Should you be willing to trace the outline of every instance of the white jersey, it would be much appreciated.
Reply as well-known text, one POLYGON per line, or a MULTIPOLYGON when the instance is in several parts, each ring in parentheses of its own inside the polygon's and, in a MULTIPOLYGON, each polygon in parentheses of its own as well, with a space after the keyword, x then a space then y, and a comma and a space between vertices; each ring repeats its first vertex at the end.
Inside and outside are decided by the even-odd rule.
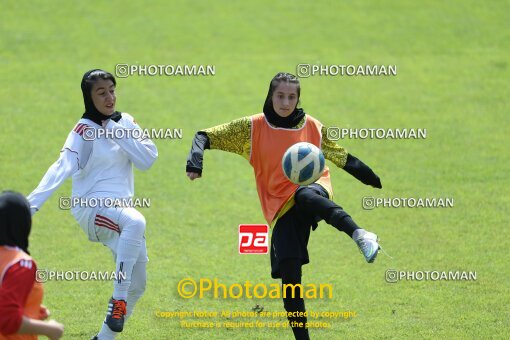
POLYGON ((139 170, 146 170, 150 168, 159 155, 155 144, 141 133, 125 133, 129 130, 142 130, 129 114, 122 112, 122 118, 116 123, 110 119, 104 128, 88 119, 80 119, 78 123, 69 134, 60 154, 59 159, 50 167, 37 187, 28 197, 32 211, 40 209, 43 204, 51 195, 68 177, 72 176, 72 197, 87 198, 128 198, 134 196, 134 186, 133 163, 139 170))

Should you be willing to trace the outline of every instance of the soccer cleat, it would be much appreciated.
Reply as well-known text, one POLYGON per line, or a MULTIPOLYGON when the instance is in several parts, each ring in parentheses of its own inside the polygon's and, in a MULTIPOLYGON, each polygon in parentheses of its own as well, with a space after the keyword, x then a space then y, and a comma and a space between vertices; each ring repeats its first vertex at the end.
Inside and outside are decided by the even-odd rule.
POLYGON ((353 238, 368 263, 373 263, 377 255, 380 248, 377 235, 373 233, 358 229, 353 233, 353 238))
POLYGON ((91 340, 98 340, 98 334, 95 335, 95 336, 90 339, 91 340))
POLYGON ((122 300, 116 300, 112 297, 109 302, 108 307, 108 311, 106 317, 104 321, 110 329, 114 332, 122 332, 124 323, 124 317, 126 314, 126 301, 122 300))

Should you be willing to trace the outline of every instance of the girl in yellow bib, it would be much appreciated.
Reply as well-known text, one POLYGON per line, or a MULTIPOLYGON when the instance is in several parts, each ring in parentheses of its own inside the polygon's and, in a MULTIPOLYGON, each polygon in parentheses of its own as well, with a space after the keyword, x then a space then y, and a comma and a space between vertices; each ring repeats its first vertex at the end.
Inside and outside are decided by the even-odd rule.
MULTIPOLYGON (((205 149, 215 149, 236 153, 247 159, 254 169, 258 194, 264 216, 269 225, 274 226, 271 239, 271 274, 273 278, 281 278, 283 284, 301 284, 301 266, 309 262, 307 247, 311 228, 315 229, 318 221, 322 220, 347 234, 356 242, 367 262, 372 263, 376 258, 379 248, 377 236, 359 227, 343 209, 331 200, 333 192, 327 165, 323 174, 313 185, 299 186, 291 182, 284 176, 281 163, 284 152, 292 145, 299 142, 312 143, 321 149, 325 157, 364 183, 377 188, 382 188, 379 177, 366 165, 327 137, 326 128, 316 119, 305 113, 302 108, 297 108, 300 96, 300 84, 298 78, 288 73, 278 73, 271 81, 262 113, 238 119, 231 122, 200 131, 195 135, 187 162, 186 171, 189 178, 193 180, 201 177, 203 165, 203 153, 205 149)), ((289 286, 284 302, 284 306, 287 312, 305 312, 304 302, 297 290, 292 298, 292 287, 289 286)), ((292 327, 296 339, 309 339, 308 330, 304 327, 292 327)), ((305 325, 307 321, 305 317, 288 317, 292 325, 305 325)), ((302 313, 289 313, 289 315, 302 315, 302 313)))

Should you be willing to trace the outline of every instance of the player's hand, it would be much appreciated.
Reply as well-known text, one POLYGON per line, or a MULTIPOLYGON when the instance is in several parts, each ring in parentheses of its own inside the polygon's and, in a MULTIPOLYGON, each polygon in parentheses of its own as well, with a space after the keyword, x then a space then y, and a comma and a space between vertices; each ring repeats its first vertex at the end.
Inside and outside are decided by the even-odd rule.
POLYGON ((376 180, 370 185, 375 188, 382 189, 382 185, 379 177, 376 174, 376 180))
POLYGON ((47 323, 50 329, 48 331, 46 335, 52 340, 57 340, 61 338, 64 332, 64 325, 54 320, 51 320, 47 322, 47 323))
POLYGON ((201 177, 201 174, 193 172, 186 172, 186 175, 191 179, 189 180, 194 180, 201 177))
POLYGON ((46 320, 51 314, 49 310, 43 305, 41 305, 39 311, 39 320, 46 320))

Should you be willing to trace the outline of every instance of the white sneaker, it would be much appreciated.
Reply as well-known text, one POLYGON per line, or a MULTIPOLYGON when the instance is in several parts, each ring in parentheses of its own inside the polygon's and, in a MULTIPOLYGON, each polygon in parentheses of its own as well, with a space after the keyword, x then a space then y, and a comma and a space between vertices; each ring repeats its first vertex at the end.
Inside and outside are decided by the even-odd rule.
POLYGON ((366 231, 362 229, 357 229, 353 234, 353 238, 368 263, 373 263, 377 255, 380 248, 377 235, 373 233, 366 231))

